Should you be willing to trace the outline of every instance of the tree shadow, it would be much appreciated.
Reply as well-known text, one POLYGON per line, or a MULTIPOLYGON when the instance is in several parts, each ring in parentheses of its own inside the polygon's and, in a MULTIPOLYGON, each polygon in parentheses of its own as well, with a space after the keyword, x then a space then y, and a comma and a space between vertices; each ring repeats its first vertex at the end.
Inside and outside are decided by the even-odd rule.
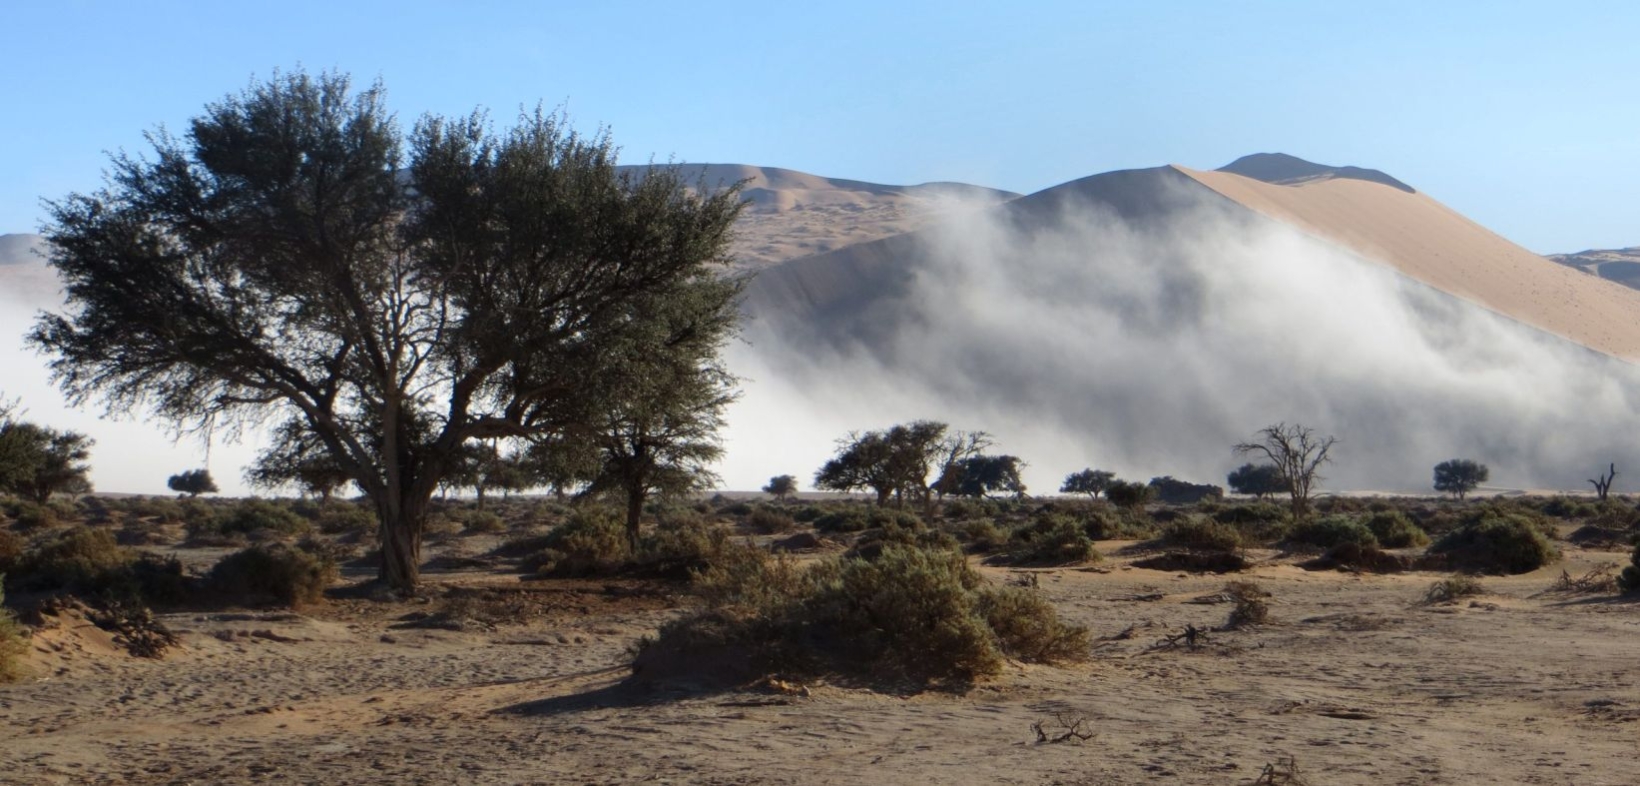
POLYGON ((1635 606, 1640 605, 1640 594, 1620 594, 1616 595, 1595 595, 1581 597, 1545 604, 1549 608, 1563 608, 1593 606, 1635 606))
MULTIPOLYGON (((554 716, 594 710, 650 707, 697 699, 737 694, 741 692, 727 685, 715 685, 705 682, 657 682, 629 676, 606 685, 585 691, 521 702, 491 710, 495 715, 554 716)), ((770 696, 760 701, 745 701, 743 705, 789 703, 788 699, 770 696)))

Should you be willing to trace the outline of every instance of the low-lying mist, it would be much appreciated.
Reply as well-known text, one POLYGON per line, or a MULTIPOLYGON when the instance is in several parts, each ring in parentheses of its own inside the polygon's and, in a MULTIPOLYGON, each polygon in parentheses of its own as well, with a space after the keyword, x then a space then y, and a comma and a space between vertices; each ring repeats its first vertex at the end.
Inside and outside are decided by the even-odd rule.
POLYGON ((1491 487, 1577 489, 1610 461, 1640 471, 1634 440, 1640 433, 1640 370, 1418 284, 1392 270, 1239 208, 1182 192, 1169 197, 1189 206, 1136 226, 1093 204, 1068 203, 1047 220, 1021 221, 996 210, 920 234, 915 252, 894 263, 910 266, 912 285, 869 309, 879 325, 839 324, 801 310, 763 306, 732 353, 733 368, 747 378, 745 398, 731 411, 725 477, 730 488, 753 488, 774 474, 793 473, 806 481, 850 429, 876 429, 917 417, 994 433, 998 450, 1025 458, 1032 491, 1054 493, 1065 474, 1091 465, 1142 481, 1161 474, 1223 485, 1226 472, 1243 462, 1230 447, 1275 422, 1301 423, 1339 438, 1324 488, 1431 493, 1431 467, 1446 458, 1473 458, 1492 467, 1491 487))

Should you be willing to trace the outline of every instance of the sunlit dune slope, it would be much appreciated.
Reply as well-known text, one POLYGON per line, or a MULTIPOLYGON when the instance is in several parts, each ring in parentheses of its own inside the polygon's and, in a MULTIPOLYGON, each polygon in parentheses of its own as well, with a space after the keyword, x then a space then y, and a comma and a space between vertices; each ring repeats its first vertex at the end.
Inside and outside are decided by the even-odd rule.
POLYGON ((1178 172, 1247 208, 1391 266, 1412 279, 1598 351, 1633 361, 1640 356, 1640 292, 1550 261, 1511 242, 1422 193, 1348 176, 1320 177, 1289 184, 1270 183, 1225 171, 1200 171, 1175 166, 1178 172))

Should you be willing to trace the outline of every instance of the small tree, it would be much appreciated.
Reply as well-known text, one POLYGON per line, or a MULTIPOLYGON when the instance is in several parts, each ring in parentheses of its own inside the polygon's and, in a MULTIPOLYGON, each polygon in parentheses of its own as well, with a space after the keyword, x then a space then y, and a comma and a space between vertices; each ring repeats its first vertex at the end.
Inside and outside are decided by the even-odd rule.
POLYGON ((204 494, 213 494, 220 491, 208 469, 202 469, 190 470, 168 477, 167 485, 170 489, 191 498, 204 494))
POLYGON ((1255 464, 1247 463, 1227 475, 1227 483, 1233 493, 1251 495, 1260 500, 1271 494, 1278 493, 1287 490, 1279 468, 1270 464, 1255 464))
POLYGON ((1610 490, 1617 474, 1615 470, 1615 463, 1612 462, 1607 473, 1600 475, 1598 479, 1590 479, 1589 482, 1595 487, 1598 499, 1603 501, 1607 499, 1610 490))
POLYGON ((1257 432, 1258 441, 1238 444, 1233 449, 1239 455, 1257 454, 1263 456, 1279 469, 1286 492, 1290 495, 1294 522, 1302 520, 1307 512, 1310 495, 1315 484, 1324 478, 1319 475, 1319 467, 1330 460, 1330 450, 1336 443, 1336 437, 1318 435, 1313 429, 1297 424, 1276 423, 1257 432))
POLYGON ((1489 479, 1489 469, 1486 465, 1467 459, 1451 459, 1437 464, 1433 469, 1435 490, 1452 494, 1461 501, 1471 491, 1489 479))
POLYGON ((1024 495, 1026 487, 1021 477, 1024 462, 1017 457, 1009 455, 977 455, 961 459, 945 468, 934 487, 942 492, 965 497, 977 498, 998 493, 1019 497, 1024 495))
POLYGON ((817 472, 814 484, 815 488, 847 492, 866 489, 874 491, 879 505, 885 505, 892 496, 902 507, 906 498, 927 503, 931 501, 928 477, 935 465, 944 460, 946 465, 962 460, 965 447, 986 444, 983 433, 948 435, 948 424, 932 421, 915 421, 908 424, 896 425, 884 431, 856 432, 839 441, 839 453, 817 472))
POLYGON ((771 478, 768 484, 763 487, 762 491, 773 496, 780 501, 785 501, 797 492, 797 482, 795 477, 791 475, 779 475, 771 478))
POLYGON ((1098 499, 1101 494, 1105 493, 1116 479, 1114 473, 1089 468, 1071 474, 1066 477, 1060 489, 1061 493, 1086 494, 1092 499, 1098 499))
POLYGON ((0 491, 12 493, 38 503, 45 503, 55 493, 87 493, 92 489, 88 476, 90 468, 86 463, 93 440, 78 432, 62 431, 16 420, 8 410, 0 411, 0 466, 0 474, 5 482, 0 491))

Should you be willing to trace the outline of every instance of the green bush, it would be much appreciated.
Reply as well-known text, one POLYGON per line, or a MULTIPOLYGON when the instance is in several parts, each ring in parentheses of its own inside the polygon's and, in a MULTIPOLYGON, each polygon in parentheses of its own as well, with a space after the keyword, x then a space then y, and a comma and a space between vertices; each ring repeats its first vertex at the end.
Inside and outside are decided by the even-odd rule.
POLYGON ((1090 634, 1085 627, 1069 625, 1059 620, 1056 610, 1038 591, 1018 586, 983 587, 979 594, 978 610, 995 635, 998 645, 1005 654, 1025 661, 1046 663, 1081 660, 1089 656, 1090 634))
POLYGON ((1424 604, 1431 605, 1455 601, 1461 598, 1483 594, 1484 590, 1480 583, 1470 576, 1464 575, 1455 575, 1432 584, 1427 590, 1423 600, 1424 604))
POLYGON ((964 521, 952 526, 956 538, 973 553, 988 554, 999 551, 1007 545, 1010 536, 992 520, 983 518, 964 521))
POLYGON ((1378 544, 1386 548, 1404 548, 1426 546, 1430 541, 1430 537, 1404 514, 1398 511, 1389 510, 1372 513, 1365 521, 1365 525, 1376 539, 1378 544))
POLYGON ((790 532, 796 528, 796 522, 794 518, 780 511, 759 507, 748 518, 748 525, 755 531, 762 534, 781 534, 790 532))
POLYGON ((1040 513, 1030 523, 1015 530, 1010 540, 1008 555, 1013 562, 1036 564, 1067 564, 1100 561, 1101 555, 1095 550, 1082 525, 1070 516, 1060 513, 1040 513))
POLYGON ((378 515, 369 508, 349 502, 341 501, 333 501, 321 506, 318 510, 315 522, 320 532, 333 535, 346 534, 373 534, 379 527, 378 515))
POLYGON ((220 534, 242 533, 247 534, 263 531, 293 536, 303 535, 311 530, 311 523, 288 508, 267 500, 249 499, 240 502, 229 510, 217 525, 220 534))
POLYGON ((928 529, 913 517, 909 519, 910 525, 894 519, 883 520, 881 525, 863 532, 845 555, 869 560, 877 557, 887 545, 936 549, 961 552, 961 543, 946 531, 928 529))
POLYGON ((800 507, 793 515, 793 519, 799 523, 810 523, 814 522, 826 514, 825 510, 819 507, 811 505, 800 507))
POLYGON ((1288 538, 1291 542, 1329 549, 1348 544, 1363 548, 1376 548, 1379 544, 1372 530, 1354 517, 1346 515, 1329 515, 1311 521, 1300 523, 1290 531, 1288 538))
POLYGON ((459 511, 452 517, 461 524, 464 532, 468 534, 493 534, 505 531, 506 527, 505 521, 498 515, 492 511, 474 509, 459 511))
POLYGON ((20 680, 28 674, 24 660, 28 651, 28 637, 25 630, 18 622, 10 610, 4 607, 4 576, 0 574, 0 684, 20 680))
POLYGON ((22 531, 31 531, 53 527, 60 525, 62 520, 55 508, 31 502, 23 501, 9 512, 14 521, 13 527, 22 531))
POLYGON ((862 531, 870 527, 868 512, 854 506, 840 510, 828 512, 814 520, 813 525, 816 531, 831 533, 849 533, 862 531))
POLYGON ((1625 566, 1618 579, 1619 587, 1627 594, 1640 593, 1640 545, 1637 545, 1631 555, 1631 565, 1625 566))
POLYGON ((1489 512, 1443 537, 1430 549, 1431 553, 1445 555, 1453 566, 1476 572, 1498 574, 1516 574, 1529 572, 1559 560, 1559 551, 1547 538, 1537 522, 1521 514, 1499 515, 1489 512))
POLYGON ((1087 537, 1093 540, 1135 540, 1153 537, 1156 533, 1154 525, 1140 513, 1127 510, 1114 510, 1103 507, 1090 507, 1083 513, 1082 524, 1087 537))
POLYGON ((836 675, 878 681, 904 677, 924 682, 962 682, 999 671, 1005 655, 1038 662, 1087 658, 1087 630, 1060 622, 1050 605, 1024 589, 990 587, 956 551, 888 544, 874 560, 834 556, 804 571, 788 561, 763 557, 728 568, 714 566, 702 582, 713 589, 711 610, 664 625, 658 637, 641 641, 632 668, 639 677, 700 676, 703 667, 734 683, 765 674, 836 675))
POLYGON ((9 580, 13 589, 31 591, 69 591, 144 602, 175 603, 184 600, 188 593, 188 582, 179 560, 147 554, 119 545, 109 530, 78 527, 66 531, 27 550, 12 560, 13 572, 9 580))
POLYGON ((337 578, 338 572, 334 563, 307 551, 283 544, 275 543, 255 545, 224 557, 212 568, 207 577, 207 586, 226 597, 240 600, 271 601, 296 608, 321 600, 325 589, 337 578))
POLYGON ((1201 515, 1189 515, 1169 523, 1162 529, 1160 540, 1165 545, 1196 550, 1219 551, 1234 551, 1242 546, 1241 532, 1235 527, 1201 515))
POLYGON ((549 575, 578 576, 611 573, 620 569, 632 557, 623 522, 610 510, 589 508, 575 511, 567 520, 547 533, 541 540, 540 551, 523 559, 522 567, 525 571, 549 575))

